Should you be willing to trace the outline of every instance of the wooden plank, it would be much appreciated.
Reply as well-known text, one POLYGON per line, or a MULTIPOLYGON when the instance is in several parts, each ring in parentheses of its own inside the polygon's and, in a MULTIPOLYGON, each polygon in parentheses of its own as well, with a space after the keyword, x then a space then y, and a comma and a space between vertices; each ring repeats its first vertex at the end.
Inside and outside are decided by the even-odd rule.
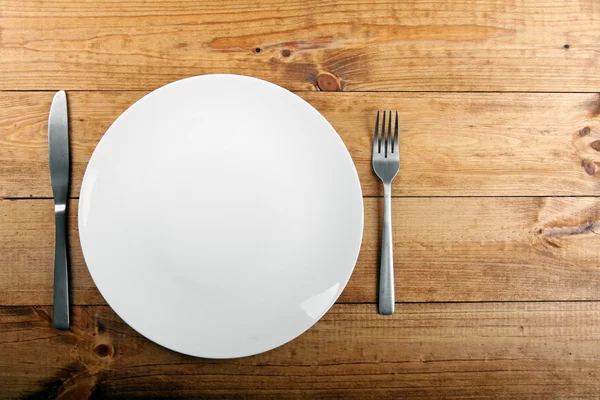
MULTIPOLYGON (((393 198, 396 300, 401 302, 567 300, 600 300, 600 204, 596 198, 393 198)), ((52 305, 53 225, 53 208, 51 200, 2 200, 0 204, 0 239, 3 249, 0 253, 0 305, 52 305)), ((365 203, 365 230, 360 256, 351 279, 339 302, 376 302, 382 202, 380 198, 366 198, 365 203)), ((70 233, 73 298, 75 304, 104 304, 87 271, 80 248, 76 223, 77 200, 70 204, 70 233)))
POLYGON ((267 79, 291 89, 365 91, 564 91, 591 92, 600 90, 600 76, 597 72, 600 58, 597 48, 599 40, 600 5, 596 0, 464 1, 449 3, 442 1, 352 1, 330 0, 315 2, 274 0, 223 2, 218 0, 198 1, 156 0, 144 2, 109 0, 52 1, 32 0, 1 0, 0 90, 76 89, 81 90, 150 90, 177 79, 207 73, 238 73, 267 79))
MULTIPOLYGON (((300 93, 303 97, 323 113, 341 135, 356 164, 365 196, 382 195, 381 183, 372 172, 370 151, 375 114, 378 108, 399 109, 401 124, 401 171, 394 183, 394 196, 515 196, 600 195, 600 96, 593 94, 407 93, 397 94, 349 93, 300 93)), ((0 197, 51 197, 47 156, 47 116, 52 96, 52 92, 10 93, 0 93, 0 197)), ((73 92, 69 94, 72 159, 73 163, 72 196, 78 196, 85 167, 97 143, 113 121, 146 92, 73 92)))
POLYGON ((143 338, 130 328, 107 307, 74 307, 72 330, 64 332, 51 329, 51 307, 0 307, 0 389, 3 398, 89 398, 153 397, 158 398, 264 399, 270 398, 303 399, 308 397, 332 399, 463 398, 488 397, 517 399, 586 398, 596 397, 600 390, 600 302, 568 303, 401 304, 393 317, 378 316, 375 305, 337 305, 318 323, 306 333, 280 348, 257 356, 231 360, 199 359, 171 352, 143 338))

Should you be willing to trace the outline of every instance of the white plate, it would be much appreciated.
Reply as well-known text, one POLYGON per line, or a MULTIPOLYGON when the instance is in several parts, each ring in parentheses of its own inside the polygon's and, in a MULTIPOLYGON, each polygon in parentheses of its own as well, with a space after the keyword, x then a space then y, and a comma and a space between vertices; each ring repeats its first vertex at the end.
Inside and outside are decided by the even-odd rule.
POLYGON ((110 306, 130 326, 154 342, 181 353, 210 358, 233 358, 261 353, 288 342, 315 324, 335 302, 347 283, 357 259, 363 231, 363 205, 359 179, 349 153, 332 126, 315 109, 295 94, 269 82, 237 75, 207 75, 177 81, 148 94, 125 111, 108 130, 93 153, 84 177, 79 202, 79 230, 83 253, 93 280, 110 306))

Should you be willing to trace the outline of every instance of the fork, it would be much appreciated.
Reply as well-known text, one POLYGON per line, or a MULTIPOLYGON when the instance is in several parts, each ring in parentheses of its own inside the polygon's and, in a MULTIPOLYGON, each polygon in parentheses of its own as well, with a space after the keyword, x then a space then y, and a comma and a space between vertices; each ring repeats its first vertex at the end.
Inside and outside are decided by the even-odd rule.
POLYGON ((392 112, 390 109, 388 119, 386 136, 386 111, 383 112, 383 117, 381 127, 379 122, 380 118, 380 111, 377 112, 376 124, 374 132, 372 159, 373 168, 375 173, 383 183, 384 191, 384 215, 383 222, 379 289, 378 310, 381 315, 393 315, 395 306, 394 291, 393 250, 391 209, 391 197, 392 181, 398 173, 400 165, 400 156, 398 140, 398 111, 395 111, 394 134, 392 139, 392 112))

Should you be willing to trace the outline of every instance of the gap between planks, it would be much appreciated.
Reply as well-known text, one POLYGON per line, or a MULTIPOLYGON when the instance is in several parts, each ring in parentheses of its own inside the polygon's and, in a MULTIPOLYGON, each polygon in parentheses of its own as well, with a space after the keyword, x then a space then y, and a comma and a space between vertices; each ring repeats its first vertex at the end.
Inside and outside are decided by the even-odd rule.
MULTIPOLYGON (((564 300, 558 300, 546 299, 544 300, 500 300, 448 301, 417 301, 413 302, 409 301, 403 301, 395 302, 395 305, 422 305, 433 304, 437 305, 452 304, 517 304, 550 303, 600 303, 600 300, 588 300, 584 299, 564 300)), ((6 305, 0 304, 1 308, 37 307, 50 307, 54 304, 45 304, 20 304, 16 305, 12 304, 6 305)), ((107 307, 112 308, 108 303, 74 303, 69 306, 72 307, 107 307)), ((358 302, 336 301, 333 305, 377 305, 377 302, 358 302)))
MULTIPOLYGON (((450 199, 457 198, 520 198, 600 198, 600 195, 508 195, 504 196, 494 195, 487 196, 483 195, 451 195, 429 196, 421 196, 415 195, 411 196, 401 195, 393 195, 390 197, 399 199, 406 198, 436 199, 442 199, 446 198, 450 199)), ((0 200, 16 201, 39 200, 52 200, 54 197, 0 197, 0 200)), ((363 199, 379 198, 383 198, 383 196, 367 195, 362 195, 363 199)), ((79 200, 79 196, 75 196, 73 197, 69 197, 70 200, 79 200)))
MULTIPOLYGON (((477 94, 501 94, 505 93, 510 94, 592 94, 599 93, 599 90, 583 91, 494 91, 483 91, 471 90, 467 91, 451 90, 392 90, 388 91, 378 90, 363 90, 341 91, 305 90, 292 90, 283 88, 293 93, 315 93, 320 92, 330 94, 376 93, 386 94, 403 93, 426 93, 430 94, 434 93, 445 94, 468 94, 472 93, 477 94)), ((15 89, 0 89, 0 93, 52 93, 61 90, 68 92, 86 92, 103 93, 140 92, 149 93, 153 90, 129 89, 38 89, 27 89, 23 90, 15 89)), ((161 88, 156 86, 155 90, 161 88)))

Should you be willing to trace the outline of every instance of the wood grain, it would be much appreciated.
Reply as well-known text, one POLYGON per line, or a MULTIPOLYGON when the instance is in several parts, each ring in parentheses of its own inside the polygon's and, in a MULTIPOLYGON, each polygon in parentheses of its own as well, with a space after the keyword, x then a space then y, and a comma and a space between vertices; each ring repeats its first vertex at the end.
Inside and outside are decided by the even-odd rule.
POLYGON ((297 399, 316 398, 330 399, 465 398, 488 397, 518 399, 593 398, 600 392, 600 302, 577 303, 400 304, 393 318, 377 315, 375 305, 335 305, 325 317, 306 333, 282 347, 258 356, 232 360, 210 360, 188 357, 167 350, 143 338, 130 328, 107 307, 74 307, 72 331, 62 332, 51 328, 50 307, 0 307, 0 393, 3 398, 125 398, 297 399))
MULTIPOLYGON (((401 171, 394 183, 393 194, 398 196, 509 196, 600 195, 600 95, 594 94, 450 93, 402 93, 384 94, 362 93, 300 93, 303 97, 325 115, 342 137, 356 164, 365 196, 382 195, 382 187, 371 168, 371 145, 376 109, 381 108, 399 109, 401 124, 401 171)), ((51 197, 47 153, 47 116, 53 92, 4 93, 0 93, 0 197, 51 197)), ((147 92, 69 92, 72 168, 72 196, 78 196, 85 167, 98 141, 116 117, 147 92)))
POLYGON ((600 398, 600 135, 600 2, 596 0, 463 1, 268 0, 206 1, 176 0, 0 0, 0 398, 65 399, 105 398, 308 399, 490 398, 523 399, 600 398), (365 230, 360 256, 350 282, 337 303, 321 321, 296 340, 265 354, 236 360, 206 360, 184 356, 165 349, 140 336, 108 308, 89 275, 80 249, 76 213, 82 175, 95 146, 118 115, 146 93, 174 80, 207 73, 237 73, 263 78, 295 91, 325 115, 339 133, 356 163, 365 197, 365 230), (47 116, 54 90, 69 90, 72 178, 69 227, 72 283, 72 330, 64 332, 51 328, 54 223, 47 157, 47 116), (402 168, 393 188, 396 312, 391 318, 378 315, 375 307, 382 207, 381 186, 371 170, 370 145, 376 109, 400 110, 402 168))
MULTIPOLYGON (((401 302, 567 300, 600 300, 600 202, 595 198, 394 198, 393 202, 396 300, 401 302)), ((53 233, 53 206, 51 200, 2 200, 0 204, 0 243, 4 244, 0 257, 0 305, 52 305, 53 233)), ((354 303, 375 302, 379 252, 382 199, 368 197, 365 201, 365 228, 360 256, 352 278, 339 301, 354 303)), ((93 283, 83 260, 79 242, 76 219, 77 200, 70 203, 70 245, 73 300, 75 304, 105 304, 93 283)))
POLYGON ((177 79, 207 73, 238 73, 267 79, 291 89, 304 90, 389 91, 562 91, 591 92, 600 90, 598 43, 600 39, 600 5, 596 0, 466 1, 359 1, 246 0, 233 2, 162 0, 145 1, 91 0, 68 1, 2 0, 0 26, 0 90, 41 90, 56 89, 79 90, 150 90, 177 79))

